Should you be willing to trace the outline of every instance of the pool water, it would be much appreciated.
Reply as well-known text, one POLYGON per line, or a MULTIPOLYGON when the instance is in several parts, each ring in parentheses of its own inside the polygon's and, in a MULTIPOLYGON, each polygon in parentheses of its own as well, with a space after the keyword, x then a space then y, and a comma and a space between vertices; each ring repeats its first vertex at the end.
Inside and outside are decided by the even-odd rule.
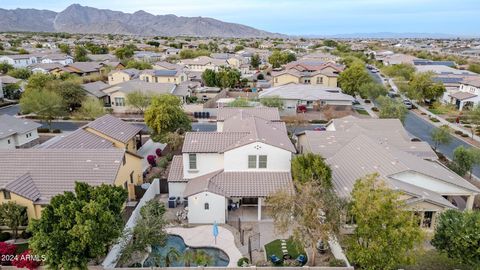
MULTIPOLYGON (((195 248, 187 246, 184 241, 180 236, 174 235, 168 235, 165 246, 152 246, 152 251, 144 263, 144 267, 150 267, 154 266, 159 267, 164 267, 165 265, 164 259, 166 255, 172 247, 176 249, 179 254, 183 255, 187 249, 202 250, 206 252, 212 259, 213 264, 208 266, 227 266, 229 263, 229 258, 227 254, 221 250, 217 248, 209 247, 199 248, 195 248), (160 258, 159 260, 154 258, 160 258)), ((174 261, 170 263, 170 267, 181 267, 185 266, 184 262, 181 257, 178 261, 174 261)), ((190 266, 198 266, 194 263, 191 263, 190 266)))

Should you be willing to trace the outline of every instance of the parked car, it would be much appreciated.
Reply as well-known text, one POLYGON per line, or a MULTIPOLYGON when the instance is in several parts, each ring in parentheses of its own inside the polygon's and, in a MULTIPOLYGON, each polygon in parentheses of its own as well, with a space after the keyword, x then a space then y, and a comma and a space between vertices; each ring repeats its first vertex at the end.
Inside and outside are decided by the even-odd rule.
POLYGON ((321 127, 316 127, 312 130, 317 131, 326 131, 326 128, 323 126, 319 126, 321 127))
POLYGON ((355 98, 352 102, 352 105, 360 105, 360 102, 356 99, 355 98))
POLYGON ((303 113, 307 112, 307 107, 304 105, 300 105, 298 106, 297 107, 297 113, 303 113))
POLYGON ((406 99, 404 100, 403 101, 403 102, 407 109, 409 109, 409 110, 413 108, 413 105, 410 100, 406 99))

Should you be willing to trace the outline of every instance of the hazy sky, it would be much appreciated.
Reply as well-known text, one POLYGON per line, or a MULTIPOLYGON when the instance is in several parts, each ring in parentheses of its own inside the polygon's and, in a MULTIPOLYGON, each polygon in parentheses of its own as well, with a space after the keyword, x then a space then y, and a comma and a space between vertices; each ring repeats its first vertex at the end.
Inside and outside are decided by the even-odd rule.
POLYGON ((0 8, 10 9, 17 8, 33 8, 60 11, 72 3, 77 3, 98 8, 107 8, 131 13, 138 10, 142 10, 154 14, 173 14, 181 16, 198 16, 211 17, 225 21, 240 23, 268 31, 297 35, 316 34, 324 35, 352 33, 391 32, 442 33, 464 35, 480 35, 480 0, 75 0, 0 0, 0 8))

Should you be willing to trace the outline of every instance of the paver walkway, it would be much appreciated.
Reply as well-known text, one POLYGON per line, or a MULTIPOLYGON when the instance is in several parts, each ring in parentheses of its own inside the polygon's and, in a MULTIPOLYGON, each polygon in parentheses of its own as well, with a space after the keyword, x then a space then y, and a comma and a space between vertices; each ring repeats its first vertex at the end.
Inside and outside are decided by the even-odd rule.
POLYGON ((187 228, 177 227, 166 228, 167 233, 172 234, 178 235, 184 239, 186 245, 193 247, 211 247, 218 248, 222 250, 227 254, 229 258, 229 262, 228 267, 237 267, 237 262, 242 256, 242 255, 236 246, 234 236, 229 230, 221 226, 217 227, 219 232, 215 244, 215 240, 213 234, 213 225, 203 225, 191 228, 187 228))

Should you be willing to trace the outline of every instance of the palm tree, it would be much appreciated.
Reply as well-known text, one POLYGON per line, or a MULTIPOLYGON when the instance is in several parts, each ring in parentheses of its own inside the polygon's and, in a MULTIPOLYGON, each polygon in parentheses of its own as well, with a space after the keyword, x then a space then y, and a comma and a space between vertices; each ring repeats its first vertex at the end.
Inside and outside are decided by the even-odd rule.
POLYGON ((178 250, 173 247, 170 247, 170 248, 166 255, 165 256, 164 260, 165 264, 165 267, 170 267, 171 263, 175 261, 177 261, 181 258, 181 254, 178 251, 178 250))

